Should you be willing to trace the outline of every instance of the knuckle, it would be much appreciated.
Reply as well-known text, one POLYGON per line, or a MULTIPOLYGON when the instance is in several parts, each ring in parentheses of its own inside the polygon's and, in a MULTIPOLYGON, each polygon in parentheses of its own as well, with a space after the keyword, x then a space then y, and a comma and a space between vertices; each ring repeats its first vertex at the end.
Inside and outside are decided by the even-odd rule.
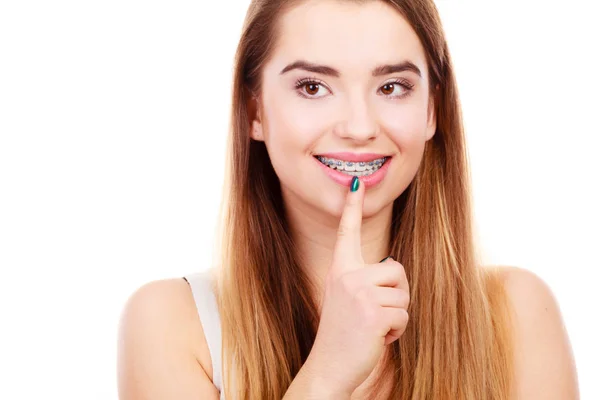
POLYGON ((401 282, 407 282, 407 277, 406 272, 404 266, 400 263, 394 260, 392 264, 391 262, 391 267, 392 267, 396 275, 397 279, 401 282))
POLYGON ((373 294, 373 289, 367 286, 362 286, 355 290, 354 295, 355 300, 360 304, 364 305, 365 307, 369 307, 374 305, 376 303, 372 300, 374 299, 373 294))
POLYGON ((362 308, 363 319, 365 326, 366 326, 372 329, 380 329, 382 324, 381 321, 382 320, 380 311, 378 307, 374 307, 373 305, 365 304, 362 308))
POLYGON ((402 280, 406 281, 408 280, 407 277, 405 268, 401 265, 400 264, 399 272, 400 270, 402 280))
POLYGON ((354 196, 349 193, 347 194, 346 203, 346 209, 348 212, 350 208, 358 203, 358 201, 357 196, 354 196))
POLYGON ((404 266, 398 261, 394 260, 392 263, 392 264, 395 268, 400 270, 404 270, 404 266))
POLYGON ((404 266, 398 261, 394 260, 391 260, 390 263, 393 267, 397 269, 404 270, 404 266))
POLYGON ((400 307, 404 309, 406 309, 409 307, 410 303, 410 295, 407 291, 403 290, 401 290, 399 296, 400 300, 399 298, 400 307))
POLYGON ((408 322, 408 312, 404 309, 397 309, 392 313, 391 313, 389 317, 390 319, 389 324, 390 322, 390 326, 396 329, 404 329, 406 326, 408 322))
POLYGON ((406 309, 400 309, 400 321, 403 326, 406 326, 409 320, 409 315, 406 309))
POLYGON ((347 222, 343 221, 342 221, 339 226, 337 230, 337 236, 341 238, 341 237, 345 237, 349 235, 350 230, 348 226, 347 227, 347 222))
POLYGON ((368 298, 368 294, 367 292, 368 290, 365 286, 358 288, 353 294, 354 297, 357 301, 362 302, 366 301, 368 298))
POLYGON ((354 280, 351 275, 347 274, 343 274, 339 279, 339 282, 344 291, 348 292, 349 293, 353 293, 355 292, 354 288, 355 284, 354 285, 354 280))

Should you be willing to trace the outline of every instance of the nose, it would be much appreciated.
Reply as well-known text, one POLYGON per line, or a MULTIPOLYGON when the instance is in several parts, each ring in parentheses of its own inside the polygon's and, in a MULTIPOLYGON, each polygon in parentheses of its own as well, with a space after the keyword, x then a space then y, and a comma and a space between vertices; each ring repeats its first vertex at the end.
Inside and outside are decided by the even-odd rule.
POLYGON ((356 96, 348 100, 343 113, 344 117, 336 127, 336 134, 341 138, 345 138, 354 140, 358 142, 366 142, 375 138, 378 133, 378 128, 376 119, 371 106, 362 96, 356 96))

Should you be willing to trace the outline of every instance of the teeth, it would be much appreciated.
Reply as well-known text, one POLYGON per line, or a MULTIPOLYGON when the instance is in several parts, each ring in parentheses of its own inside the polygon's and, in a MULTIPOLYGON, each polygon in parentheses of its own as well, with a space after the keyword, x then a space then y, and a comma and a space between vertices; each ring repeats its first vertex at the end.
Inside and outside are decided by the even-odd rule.
POLYGON ((318 160, 331 168, 352 176, 362 176, 369 175, 378 170, 382 165, 386 159, 385 157, 367 162, 352 162, 328 158, 321 156, 317 156, 318 160))

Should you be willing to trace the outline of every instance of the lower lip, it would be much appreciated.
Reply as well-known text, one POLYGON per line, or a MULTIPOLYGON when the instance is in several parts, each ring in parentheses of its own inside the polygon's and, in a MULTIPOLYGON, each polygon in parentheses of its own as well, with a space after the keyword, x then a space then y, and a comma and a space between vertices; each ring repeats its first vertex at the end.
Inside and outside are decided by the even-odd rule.
MULTIPOLYGON (((390 156, 379 169, 375 172, 369 175, 365 176, 360 176, 358 177, 361 183, 363 183, 367 189, 376 185, 380 183, 384 178, 386 174, 392 159, 390 156)), ((345 174, 334 169, 330 168, 322 163, 317 159, 313 157, 318 164, 322 167, 327 175, 333 180, 337 183, 346 187, 349 187, 354 176, 345 174)))

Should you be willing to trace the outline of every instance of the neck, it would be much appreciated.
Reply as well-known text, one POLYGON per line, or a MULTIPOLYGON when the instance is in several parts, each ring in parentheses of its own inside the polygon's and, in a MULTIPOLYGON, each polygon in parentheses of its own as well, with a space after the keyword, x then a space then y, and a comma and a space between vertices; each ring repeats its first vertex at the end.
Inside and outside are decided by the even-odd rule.
MULTIPOLYGON (((339 216, 334 216, 300 201, 297 197, 293 198, 284 190, 282 194, 285 203, 286 215, 294 242, 300 258, 302 266, 317 290, 316 297, 317 304, 321 304, 324 281, 332 261, 333 250, 337 237, 339 222, 339 216)), ((389 244, 391 231, 392 203, 374 215, 363 218, 361 229, 361 249, 365 264, 374 264, 389 255, 389 244)))

